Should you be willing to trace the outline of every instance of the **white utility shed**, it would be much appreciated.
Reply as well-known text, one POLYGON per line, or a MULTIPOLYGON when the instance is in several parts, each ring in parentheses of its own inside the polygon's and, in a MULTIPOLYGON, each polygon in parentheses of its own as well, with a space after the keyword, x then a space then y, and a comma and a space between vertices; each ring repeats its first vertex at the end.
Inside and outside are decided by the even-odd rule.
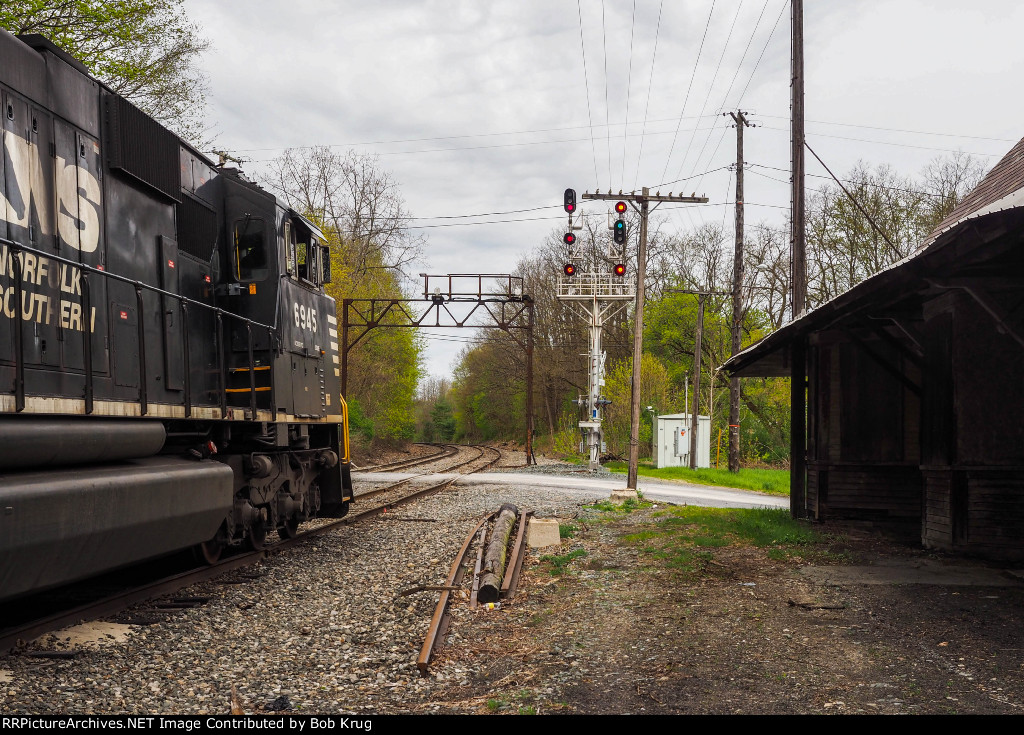
MULTIPOLYGON (((657 416, 657 435, 655 447, 655 467, 689 466, 690 436, 690 414, 680 413, 657 416)), ((697 468, 710 468, 710 445, 711 423, 710 416, 698 415, 697 446, 697 468)))

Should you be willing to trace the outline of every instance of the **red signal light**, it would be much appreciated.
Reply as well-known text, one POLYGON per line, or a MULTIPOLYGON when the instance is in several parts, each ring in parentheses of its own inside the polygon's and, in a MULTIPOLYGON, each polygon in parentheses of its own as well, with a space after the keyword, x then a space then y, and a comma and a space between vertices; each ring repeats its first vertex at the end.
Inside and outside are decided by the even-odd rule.
POLYGON ((576 267, 573 263, 568 263, 564 265, 563 271, 565 275, 570 277, 574 275, 576 271, 576 267))
POLYGON ((616 213, 621 214, 625 213, 627 209, 626 203, 622 201, 616 202, 615 209, 616 213))
POLYGON ((613 271, 616 276, 623 276, 625 273, 627 267, 623 264, 619 263, 614 265, 613 271))
POLYGON ((571 232, 565 233, 563 238, 564 242, 568 245, 572 245, 576 242, 576 238, 575 234, 571 232))

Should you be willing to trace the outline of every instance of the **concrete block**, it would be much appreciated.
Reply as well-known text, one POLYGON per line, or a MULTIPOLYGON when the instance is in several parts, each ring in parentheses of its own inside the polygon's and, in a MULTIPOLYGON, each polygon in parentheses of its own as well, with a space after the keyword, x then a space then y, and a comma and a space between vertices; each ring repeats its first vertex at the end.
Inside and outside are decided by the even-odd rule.
POLYGON ((616 505, 625 503, 628 499, 638 503, 639 498, 637 491, 633 489, 627 489, 623 490, 617 490, 613 491, 608 501, 616 505))
POLYGON ((545 519, 531 518, 528 528, 527 541, 528 545, 532 548, 540 548, 555 545, 559 545, 561 541, 559 531, 559 525, 557 520, 553 519, 545 519))

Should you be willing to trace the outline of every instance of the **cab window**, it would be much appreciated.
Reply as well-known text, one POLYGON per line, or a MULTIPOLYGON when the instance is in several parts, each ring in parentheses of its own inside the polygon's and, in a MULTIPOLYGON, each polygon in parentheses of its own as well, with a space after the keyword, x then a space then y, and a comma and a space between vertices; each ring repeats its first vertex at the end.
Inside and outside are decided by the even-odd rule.
POLYGON ((316 238, 310 237, 310 243, 298 243, 296 247, 296 271, 299 279, 307 283, 317 287, 324 283, 321 259, 322 248, 318 245, 316 238))
POLYGON ((308 255, 310 249, 307 243, 303 242, 296 243, 296 273, 299 279, 309 281, 309 259, 308 255))
POLYGON ((261 281, 266 279, 269 275, 267 252, 265 220, 259 218, 246 217, 236 222, 234 228, 235 262, 236 277, 240 282, 247 281, 261 281))
POLYGON ((286 221, 284 225, 284 241, 286 264, 286 272, 290 275, 294 275, 296 267, 296 263, 295 244, 293 236, 293 229, 290 221, 286 221))

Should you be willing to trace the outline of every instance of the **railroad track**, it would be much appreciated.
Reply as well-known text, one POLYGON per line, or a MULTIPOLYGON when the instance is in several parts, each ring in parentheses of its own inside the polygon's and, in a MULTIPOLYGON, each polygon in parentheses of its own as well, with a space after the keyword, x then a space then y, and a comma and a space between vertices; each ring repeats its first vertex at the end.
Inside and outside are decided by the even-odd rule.
POLYGON ((453 456, 457 454, 459 450, 459 445, 435 445, 419 444, 422 446, 435 446, 439 451, 424 456, 396 461, 396 462, 373 465, 363 468, 359 468, 358 471, 367 473, 393 471, 429 463, 433 462, 453 456))
MULTIPOLYGON (((20 643, 85 620, 93 620, 114 615, 133 605, 158 596, 171 594, 193 584, 210 580, 228 572, 253 565, 261 560, 281 553, 344 525, 350 525, 382 514, 396 507, 441 491, 460 479, 455 477, 408 493, 371 508, 303 531, 291 539, 281 540, 263 549, 233 554, 213 564, 163 577, 155 581, 146 582, 70 608, 46 614, 42 617, 0 628, 0 653, 5 653, 17 647, 20 643)), ((501 457, 500 451, 491 447, 471 446, 478 454, 445 470, 450 471, 480 461, 489 452, 494 452, 495 456, 470 472, 478 472, 493 466, 501 457)), ((417 464, 457 455, 460 449, 459 445, 443 445, 446 447, 427 460, 419 459, 417 464)), ((393 491, 407 484, 407 479, 389 486, 359 495, 357 500, 393 491)))

